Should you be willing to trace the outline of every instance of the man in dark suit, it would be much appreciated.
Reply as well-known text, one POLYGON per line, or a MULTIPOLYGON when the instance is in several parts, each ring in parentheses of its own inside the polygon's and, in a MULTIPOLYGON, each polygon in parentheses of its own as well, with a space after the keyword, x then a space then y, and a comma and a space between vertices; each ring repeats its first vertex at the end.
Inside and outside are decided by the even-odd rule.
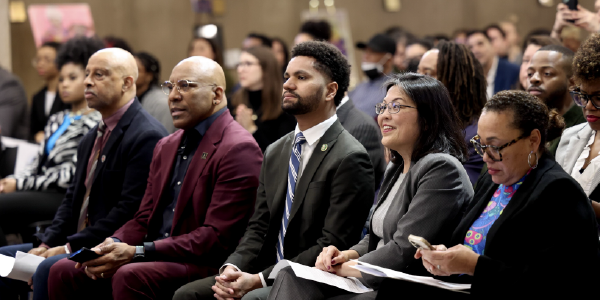
POLYGON ((128 222, 93 250, 103 256, 80 265, 68 260, 62 260, 52 268, 50 276, 50 299, 110 299, 112 290, 112 299, 170 299, 176 289, 192 280, 214 274, 237 245, 252 214, 262 159, 262 152, 250 133, 235 121, 228 110, 225 94, 225 76, 220 66, 212 60, 202 57, 191 57, 181 62, 174 68, 169 81, 162 85, 169 91, 169 100, 175 127, 183 129, 161 140, 156 147, 153 158, 146 192, 139 210, 134 219, 128 222))
POLYGON ((27 139, 27 126, 26 122, 27 106, 27 100, 25 90, 22 84, 18 78, 10 72, 0 67, 0 131, 3 136, 22 139, 27 139))
POLYGON ((324 247, 331 245, 349 246, 359 241, 363 225, 374 197, 373 169, 367 153, 363 146, 343 128, 337 119, 336 110, 348 86, 350 68, 344 56, 333 46, 324 42, 305 42, 296 46, 292 53, 293 58, 288 65, 285 75, 286 80, 283 86, 282 107, 284 111, 295 116, 298 122, 296 129, 267 148, 261 170, 255 211, 239 246, 220 269, 220 276, 210 277, 187 284, 176 292, 174 299, 214 299, 214 294, 219 299, 231 298, 266 299, 273 281, 267 278, 277 262, 286 259, 313 267, 317 257, 324 247))
MULTIPOLYGON (((135 83, 137 75, 137 65, 132 55, 125 51, 117 48, 99 50, 90 59, 86 68, 85 94, 89 107, 96 109, 102 114, 103 121, 83 137, 77 151, 77 164, 74 182, 68 189, 61 205, 58 209, 51 226, 37 236, 41 243, 35 247, 31 244, 3 247, 11 250, 10 255, 15 255, 18 250, 47 258, 39 266, 33 277, 34 291, 39 300, 47 298, 48 274, 51 266, 59 260, 84 247, 92 247, 98 244, 133 217, 138 208, 143 197, 154 147, 161 138, 167 135, 166 129, 145 111, 135 97, 135 83)), ((4 278, 0 279, 0 292, 4 297, 28 287, 23 283, 4 278)))
POLYGON ((374 168, 375 188, 377 190, 382 180, 386 165, 384 154, 384 148, 381 142, 381 132, 377 124, 370 116, 356 108, 353 102, 349 99, 346 95, 338 106, 336 113, 341 124, 344 128, 364 146, 368 153, 374 168))
POLYGON ((505 59, 498 56, 486 31, 480 30, 472 30, 467 35, 467 44, 469 48, 482 65, 486 76, 487 84, 487 95, 488 99, 498 92, 505 90, 510 90, 513 85, 518 81, 519 77, 520 67, 509 62, 505 59))

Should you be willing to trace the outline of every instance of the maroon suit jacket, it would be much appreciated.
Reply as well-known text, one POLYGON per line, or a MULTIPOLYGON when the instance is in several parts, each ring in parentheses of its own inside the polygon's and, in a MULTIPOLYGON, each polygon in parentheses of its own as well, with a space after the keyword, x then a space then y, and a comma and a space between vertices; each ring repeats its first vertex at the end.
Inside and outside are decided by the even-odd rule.
MULTIPOLYGON (((202 139, 187 170, 175 209, 173 223, 170 237, 155 242, 156 253, 160 260, 187 262, 218 268, 233 251, 244 233, 248 221, 252 214, 257 193, 258 181, 263 155, 252 135, 233 119, 230 113, 226 111, 214 121, 202 139)), ((154 150, 146 191, 139 209, 134 218, 117 230, 113 236, 130 245, 142 245, 148 232, 158 232, 164 210, 172 200, 168 197, 163 197, 163 193, 168 191, 171 172, 184 131, 178 131, 160 140, 154 150)))

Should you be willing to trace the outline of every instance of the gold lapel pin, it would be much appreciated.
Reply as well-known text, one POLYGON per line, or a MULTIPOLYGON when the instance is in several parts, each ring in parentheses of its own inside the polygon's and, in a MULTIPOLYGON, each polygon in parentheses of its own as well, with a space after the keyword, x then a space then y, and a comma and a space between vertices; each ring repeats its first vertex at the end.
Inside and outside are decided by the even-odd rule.
POLYGON ((321 148, 321 152, 322 150, 323 152, 327 150, 328 146, 327 144, 323 144, 321 148))
POLYGON ((207 159, 208 153, 204 152, 203 151, 201 159, 202 158, 203 159, 207 159))

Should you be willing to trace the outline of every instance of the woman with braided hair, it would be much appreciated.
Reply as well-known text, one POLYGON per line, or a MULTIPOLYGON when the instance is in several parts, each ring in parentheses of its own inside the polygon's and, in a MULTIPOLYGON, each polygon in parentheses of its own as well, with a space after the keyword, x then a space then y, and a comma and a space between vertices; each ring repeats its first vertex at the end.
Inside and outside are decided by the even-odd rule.
POLYGON ((452 42, 443 41, 438 44, 437 48, 429 51, 424 54, 420 62, 418 70, 419 73, 430 76, 439 80, 447 88, 454 107, 462 126, 464 130, 464 139, 468 146, 469 158, 463 164, 467 172, 472 183, 476 182, 483 167, 483 161, 481 157, 477 155, 472 145, 469 141, 476 135, 477 129, 477 123, 482 110, 486 102, 486 80, 483 72, 483 68, 480 63, 466 46, 452 42))

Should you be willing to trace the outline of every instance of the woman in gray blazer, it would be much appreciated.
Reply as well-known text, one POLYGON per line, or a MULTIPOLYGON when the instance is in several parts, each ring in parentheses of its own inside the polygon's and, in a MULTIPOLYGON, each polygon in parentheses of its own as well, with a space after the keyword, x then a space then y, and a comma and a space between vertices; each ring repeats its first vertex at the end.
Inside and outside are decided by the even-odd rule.
POLYGON ((345 277, 356 277, 365 285, 376 291, 362 294, 354 294, 323 284, 296 277, 290 268, 283 269, 277 276, 269 299, 325 299, 333 297, 337 299, 374 299, 382 279, 359 271, 351 267, 357 263, 349 260, 355 259, 383 267, 416 275, 427 275, 426 271, 421 263, 413 258, 416 250, 408 241, 408 235, 412 234, 423 237, 433 243, 449 240, 453 230, 460 221, 473 194, 473 190, 468 176, 461 162, 466 159, 467 151, 459 121, 445 87, 438 81, 430 77, 413 73, 396 74, 386 82, 387 96, 376 107, 383 145, 390 149, 393 157, 386 171, 377 206, 373 214, 369 233, 363 240, 349 250, 341 251, 333 246, 325 247, 314 265, 321 270, 345 277))

